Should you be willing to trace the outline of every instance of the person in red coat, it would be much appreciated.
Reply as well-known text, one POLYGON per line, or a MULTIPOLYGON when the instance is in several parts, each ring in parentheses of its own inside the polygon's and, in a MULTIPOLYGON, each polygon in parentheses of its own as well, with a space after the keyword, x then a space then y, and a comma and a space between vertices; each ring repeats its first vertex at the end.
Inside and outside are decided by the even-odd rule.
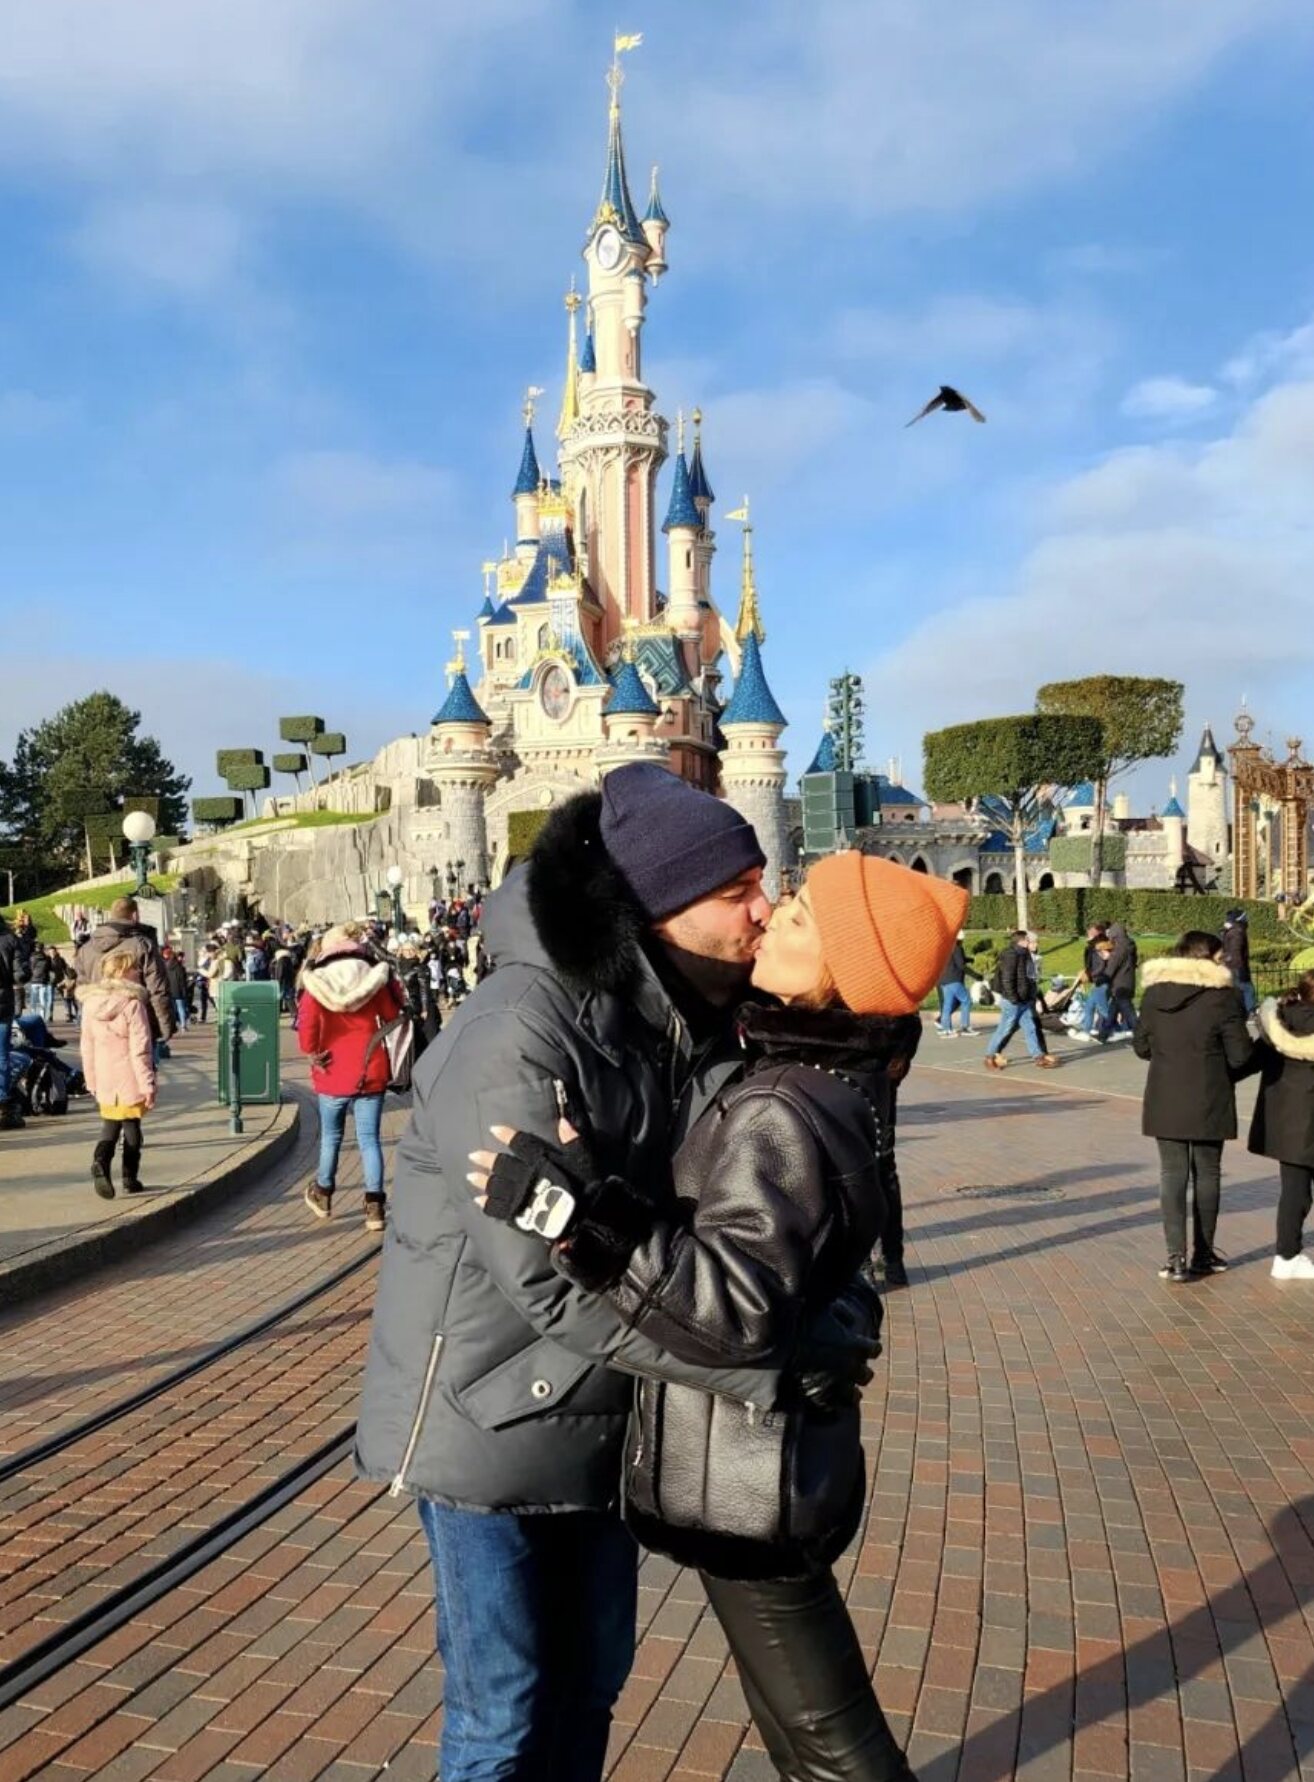
POLYGON ((367 1056, 370 1039, 405 1008, 404 994, 387 961, 378 959, 365 943, 362 929, 353 922, 332 927, 323 937, 317 954, 302 971, 297 1026, 299 1050, 312 1058, 311 1081, 317 1095, 320 1121, 320 1152, 316 1175, 305 1191, 305 1203, 318 1218, 329 1218, 348 1110, 352 1116, 364 1177, 366 1230, 376 1232, 384 1230, 386 1206, 381 1129, 383 1101, 389 1076, 389 1056, 381 1043, 367 1056))

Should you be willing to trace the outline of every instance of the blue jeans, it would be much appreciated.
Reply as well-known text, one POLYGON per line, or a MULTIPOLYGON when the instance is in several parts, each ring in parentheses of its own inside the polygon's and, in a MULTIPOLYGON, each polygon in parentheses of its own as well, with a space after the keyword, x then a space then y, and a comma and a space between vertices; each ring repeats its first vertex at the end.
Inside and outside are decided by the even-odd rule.
POLYGON ((1237 985, 1242 997, 1246 1015, 1248 1016, 1254 1012, 1258 1004, 1257 992, 1252 981, 1245 981, 1237 985))
POLYGON ((617 1515, 585 1512, 529 1515, 450 1508, 421 1498, 417 1508, 428 1539, 436 1583, 438 1646, 446 1672, 439 1772, 443 1782, 601 1782, 613 1707, 634 1662, 637 1591, 637 1546, 617 1515))
POLYGON ((8 1101, 9 1097, 9 1079, 11 1064, 11 1023, 9 1018, 0 1016, 0 1102, 8 1101))
POLYGON ((39 1015, 48 1023, 53 1017, 53 1001, 54 995, 53 986, 41 983, 29 983, 26 988, 26 1007, 28 1012, 39 1015))
POLYGON ((1081 1032, 1090 1034, 1097 1021, 1102 1023, 1107 1020, 1109 1013, 1109 993, 1108 986, 1102 983, 1093 985, 1087 994, 1080 1027, 1081 1032))
POLYGON ((963 1012, 962 1031, 967 1032, 971 1031, 971 998, 964 981, 940 986, 942 1004, 937 1024, 944 1031, 952 1031, 954 1009, 961 1008, 963 1012))
POLYGON ((1030 1056, 1034 1058, 1043 1054, 1036 1026, 1034 1006, 1029 1003, 1017 1004, 1000 997, 1000 1020, 995 1033, 987 1048, 986 1056, 992 1056, 1002 1051, 1020 1027, 1030 1056))
POLYGON ((357 1143, 361 1156, 365 1194, 382 1196, 384 1189, 384 1160, 381 1142, 382 1094, 351 1096, 332 1096, 320 1094, 318 1098, 320 1125, 320 1145, 317 1180, 321 1187, 331 1190, 335 1187, 338 1162, 344 1136, 347 1113, 351 1109, 357 1143))
POLYGON ((177 1020, 177 1031, 186 1032, 188 1025, 188 1007, 186 999, 181 997, 174 997, 174 1007, 177 1020))

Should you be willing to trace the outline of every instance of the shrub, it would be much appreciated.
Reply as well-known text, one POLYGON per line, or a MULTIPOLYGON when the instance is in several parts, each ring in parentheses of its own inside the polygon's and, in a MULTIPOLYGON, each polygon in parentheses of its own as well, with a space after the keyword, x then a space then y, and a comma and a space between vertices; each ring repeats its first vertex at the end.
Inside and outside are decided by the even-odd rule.
MULTIPOLYGON (((1246 908, 1252 940, 1287 940, 1291 933, 1281 919, 1277 905, 1256 900, 1244 901, 1218 895, 1195 896, 1148 889, 1127 890, 1102 887, 1037 892, 1030 899, 1031 926, 1043 932, 1076 935, 1095 921, 1121 921, 1133 933, 1179 934, 1193 928, 1220 933, 1226 911, 1237 906, 1246 908)), ((1012 927, 1016 906, 1011 894, 983 894, 973 897, 969 918, 971 927, 981 929, 1012 927)))
POLYGON ((294 715, 279 719, 279 735, 282 740, 303 745, 309 744, 324 731, 324 721, 321 717, 306 715, 294 715))
POLYGON ((262 763, 233 766, 225 776, 227 783, 234 792, 253 792, 266 789, 270 786, 270 768, 262 763))
POLYGON ((196 822, 216 826, 220 826, 238 821, 244 813, 244 803, 240 797, 223 795, 195 799, 192 803, 192 812, 196 822))
POLYGON ((221 778, 229 781, 234 770, 264 765, 264 756, 260 749, 221 749, 216 755, 217 770, 221 778))
POLYGON ((346 739, 344 733, 323 733, 315 736, 310 743, 311 752, 319 756, 332 757, 346 753, 346 739))
POLYGON ((281 774, 298 775, 307 770, 307 758, 304 752, 275 753, 272 758, 272 770, 281 774))
MULTIPOLYGON (((1049 862, 1054 871, 1066 873, 1089 873, 1091 869, 1093 837, 1089 834, 1056 837, 1049 845, 1049 862)), ((1125 834, 1111 833, 1104 836, 1102 871, 1120 871, 1125 869, 1127 844, 1125 834)))

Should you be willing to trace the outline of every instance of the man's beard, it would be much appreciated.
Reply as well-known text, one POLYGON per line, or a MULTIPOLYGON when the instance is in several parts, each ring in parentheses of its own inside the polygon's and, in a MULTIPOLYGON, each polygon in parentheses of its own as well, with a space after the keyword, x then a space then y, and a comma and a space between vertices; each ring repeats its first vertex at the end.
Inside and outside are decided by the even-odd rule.
POLYGON ((734 960, 694 953, 663 939, 657 943, 670 968, 706 1002, 715 1007, 725 1007, 737 1002, 749 985, 753 966, 753 959, 734 960))

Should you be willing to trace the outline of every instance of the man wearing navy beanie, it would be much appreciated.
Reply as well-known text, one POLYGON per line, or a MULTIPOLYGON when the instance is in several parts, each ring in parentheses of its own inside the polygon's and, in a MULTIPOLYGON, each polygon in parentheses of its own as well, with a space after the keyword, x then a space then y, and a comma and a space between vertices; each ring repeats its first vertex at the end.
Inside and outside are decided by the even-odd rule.
POLYGON ((733 807, 652 763, 628 763, 552 812, 528 860, 486 902, 482 935, 494 967, 417 1063, 411 1121, 399 1147, 358 1428, 357 1465, 362 1475, 415 1495, 433 1559, 446 1683, 441 1771, 444 1781, 593 1782, 603 1774, 612 1707, 632 1665, 638 1552, 617 1511, 617 1491, 635 1374, 651 1374, 770 1408, 779 1378, 767 1370, 695 1368, 623 1324, 612 1306, 558 1274, 541 1239, 482 1215, 466 1182, 469 1159, 501 1124, 555 1145, 564 1115, 586 1134, 603 1169, 670 1196, 671 1158, 686 1131, 744 1065, 733 1021, 771 910, 762 888, 763 853, 753 829, 733 807))

